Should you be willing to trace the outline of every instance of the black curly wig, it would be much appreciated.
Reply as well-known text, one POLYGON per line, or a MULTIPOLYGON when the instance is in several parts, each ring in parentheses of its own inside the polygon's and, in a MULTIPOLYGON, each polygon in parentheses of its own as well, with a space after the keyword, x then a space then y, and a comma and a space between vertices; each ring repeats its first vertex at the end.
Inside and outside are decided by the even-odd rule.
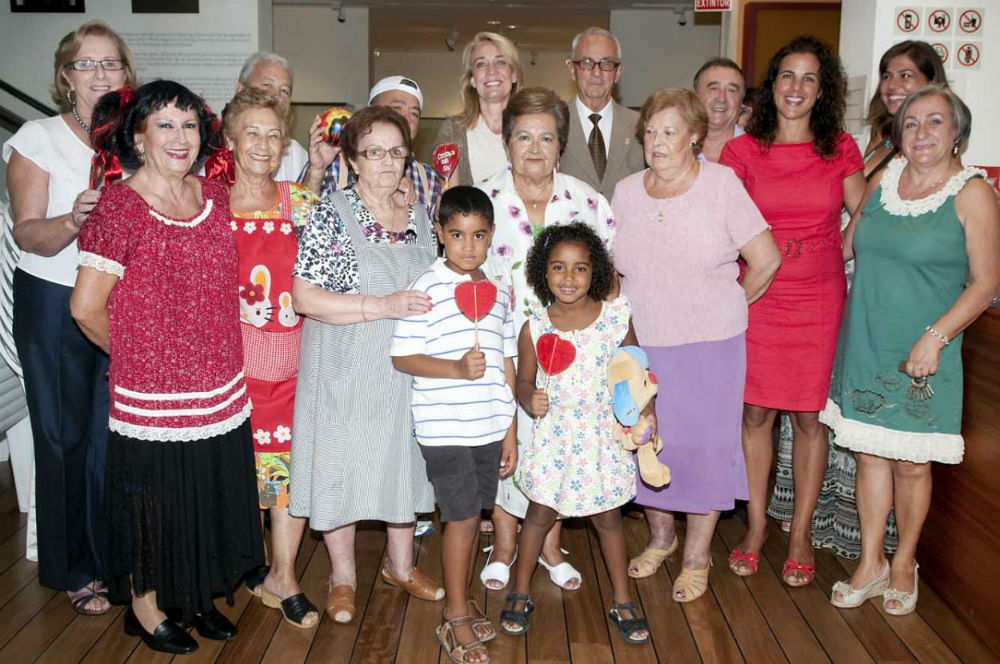
POLYGON ((746 128, 747 133, 767 147, 773 145, 778 129, 778 113, 774 99, 774 87, 782 60, 789 55, 807 53, 814 55, 819 60, 819 94, 810 116, 810 128, 814 136, 813 145, 815 152, 825 160, 831 160, 837 152, 838 138, 843 130, 846 105, 847 83, 845 74, 839 59, 827 44, 812 35, 800 35, 783 47, 770 59, 765 77, 758 89, 752 113, 746 128))
POLYGON ((103 95, 94 109, 92 139, 96 151, 104 152, 117 156, 124 168, 134 171, 143 165, 136 152, 135 133, 143 131, 145 122, 149 115, 171 104, 183 111, 193 110, 199 120, 200 149, 192 169, 197 169, 207 157, 224 145, 221 123, 202 98, 181 84, 166 80, 157 80, 145 84, 133 90, 125 88, 103 95), (127 102, 122 104, 123 94, 127 102))
POLYGON ((595 231, 584 223, 576 222, 570 224, 550 226, 540 233, 528 253, 525 266, 525 274, 528 285, 532 288, 540 301, 547 306, 555 300, 547 284, 547 269, 549 258, 555 247, 562 243, 576 243, 586 248, 590 256, 592 273, 588 296, 597 301, 604 301, 610 293, 614 283, 614 267, 609 254, 595 231))

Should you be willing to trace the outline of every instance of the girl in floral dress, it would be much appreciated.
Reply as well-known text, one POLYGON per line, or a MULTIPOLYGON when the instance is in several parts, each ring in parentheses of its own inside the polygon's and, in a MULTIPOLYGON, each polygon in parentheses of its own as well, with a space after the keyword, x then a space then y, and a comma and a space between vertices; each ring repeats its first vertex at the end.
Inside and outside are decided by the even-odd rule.
POLYGON ((547 309, 535 310, 521 329, 519 339, 517 397, 523 409, 534 418, 534 434, 522 443, 516 481, 530 502, 518 542, 519 553, 513 589, 508 595, 500 621, 505 634, 516 635, 526 633, 534 606, 527 594, 544 537, 558 516, 589 516, 597 531, 613 588, 614 604, 608 615, 627 643, 645 643, 649 637, 648 625, 631 599, 620 507, 635 496, 635 477, 632 456, 614 441, 612 402, 607 383, 607 370, 612 356, 622 343, 637 345, 626 297, 604 301, 614 287, 614 266, 597 233, 581 222, 547 228, 538 236, 526 260, 527 282, 547 309), (559 342, 575 346, 575 358, 563 372, 548 374, 538 368, 535 346, 543 334, 558 334, 559 342))

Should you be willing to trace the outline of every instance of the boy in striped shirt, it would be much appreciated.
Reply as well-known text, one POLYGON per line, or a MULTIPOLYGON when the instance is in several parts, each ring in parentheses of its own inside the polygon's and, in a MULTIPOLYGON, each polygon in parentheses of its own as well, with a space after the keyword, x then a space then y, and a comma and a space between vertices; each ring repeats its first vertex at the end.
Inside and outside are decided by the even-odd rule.
POLYGON ((443 540, 443 565, 447 607, 437 634, 446 650, 459 656, 484 647, 481 643, 497 636, 494 628, 472 599, 469 581, 475 558, 481 511, 492 510, 500 477, 512 474, 517 458, 514 390, 516 341, 510 296, 506 288, 500 288, 491 311, 478 323, 478 346, 473 322, 460 312, 454 296, 458 283, 487 279, 480 267, 485 260, 493 234, 493 206, 487 195, 474 187, 457 186, 446 191, 441 198, 435 231, 446 252, 409 287, 427 293, 433 304, 428 313, 398 320, 390 351, 395 369, 414 376, 411 402, 415 431, 445 526, 443 540))

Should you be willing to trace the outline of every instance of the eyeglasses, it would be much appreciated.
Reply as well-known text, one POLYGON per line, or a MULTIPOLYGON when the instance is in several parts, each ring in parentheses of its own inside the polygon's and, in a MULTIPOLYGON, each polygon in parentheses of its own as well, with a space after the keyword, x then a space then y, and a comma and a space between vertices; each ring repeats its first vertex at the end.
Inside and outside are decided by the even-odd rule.
POLYGON ((75 60, 67 64, 66 67, 77 71, 95 71, 99 64, 104 71, 118 71, 124 69, 125 65, 123 61, 119 59, 108 58, 103 60, 83 59, 75 60))
POLYGON ((596 61, 590 58, 584 58, 580 60, 572 60, 571 62, 577 67, 585 71, 592 71, 596 65, 602 71, 608 72, 613 71, 619 67, 621 63, 620 62, 616 62, 608 58, 603 58, 599 61, 596 61))
POLYGON ((387 149, 380 146, 371 146, 360 152, 360 155, 370 160, 374 161, 383 160, 387 153, 395 160, 403 160, 409 157, 409 151, 404 146, 398 146, 387 149))

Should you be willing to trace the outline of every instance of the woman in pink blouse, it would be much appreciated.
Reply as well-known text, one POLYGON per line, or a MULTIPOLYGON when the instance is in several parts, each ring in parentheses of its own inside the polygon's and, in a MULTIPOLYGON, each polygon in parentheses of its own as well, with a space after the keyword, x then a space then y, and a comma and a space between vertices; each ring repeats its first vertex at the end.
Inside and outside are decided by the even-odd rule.
POLYGON ((618 224, 614 263, 622 274, 622 288, 631 300, 635 331, 649 358, 650 369, 660 380, 654 411, 664 446, 658 458, 672 469, 672 483, 659 489, 638 481, 636 503, 645 506, 651 536, 647 548, 630 562, 629 575, 637 579, 654 574, 664 559, 678 548, 674 513, 688 513, 682 572, 673 585, 674 600, 689 603, 707 590, 711 540, 720 511, 734 508, 734 500, 748 497, 740 435, 745 369, 745 337, 748 304, 763 295, 780 264, 779 252, 764 220, 732 170, 714 163, 699 163, 697 155, 707 130, 707 109, 692 91, 674 88, 656 92, 644 103, 636 129, 649 168, 619 182, 611 205, 618 224), (742 257, 747 265, 741 277, 737 259, 742 257))
POLYGON ((110 355, 110 410, 105 501, 106 519, 116 527, 106 529, 104 576, 112 601, 132 603, 125 617, 125 632, 139 636, 153 650, 178 654, 194 652, 198 642, 165 615, 165 609, 176 609, 206 638, 226 640, 236 637, 236 627, 214 608, 213 597, 224 593, 231 604, 233 590, 245 573, 263 563, 253 452, 241 348, 236 249, 230 225, 226 187, 190 174, 208 153, 222 144, 217 121, 198 96, 172 81, 157 81, 138 88, 104 96, 95 111, 95 146, 112 173, 116 162, 135 173, 123 183, 107 186, 79 234, 80 267, 70 309, 86 336, 110 355))

